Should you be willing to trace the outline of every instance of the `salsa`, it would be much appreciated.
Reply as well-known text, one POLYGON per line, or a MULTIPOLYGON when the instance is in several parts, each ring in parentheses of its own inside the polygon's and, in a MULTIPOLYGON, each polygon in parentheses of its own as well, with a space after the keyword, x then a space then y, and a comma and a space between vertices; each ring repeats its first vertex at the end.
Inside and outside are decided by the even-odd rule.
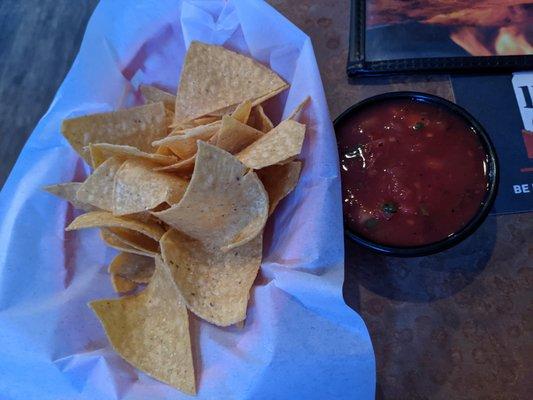
POLYGON ((487 165, 487 155, 474 130, 463 117, 438 104, 412 99, 387 99, 363 107, 344 119, 336 129, 341 167, 343 206, 346 228, 367 239, 385 245, 404 247, 425 245, 439 241, 460 230, 474 217, 482 205, 488 188, 487 165))

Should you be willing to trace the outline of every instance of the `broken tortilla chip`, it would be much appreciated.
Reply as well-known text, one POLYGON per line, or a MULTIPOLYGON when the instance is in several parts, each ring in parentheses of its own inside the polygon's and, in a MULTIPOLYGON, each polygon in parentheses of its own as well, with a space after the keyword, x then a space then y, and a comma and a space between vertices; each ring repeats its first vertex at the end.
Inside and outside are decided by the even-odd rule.
POLYGON ((176 96, 172 94, 158 88, 154 86, 148 85, 140 85, 140 91, 145 100, 147 104, 162 102, 167 110, 174 112, 174 109, 176 96))
POLYGON ((175 284, 168 266, 163 263, 161 259, 157 256, 153 278, 145 289, 139 294, 115 299, 92 301, 90 306, 98 317, 112 346, 119 355, 131 364, 155 378, 189 394, 196 394, 196 388, 188 319, 188 314, 184 300, 175 284))
POLYGON ((207 141, 220 129, 221 123, 220 121, 216 121, 207 125, 202 125, 185 131, 181 134, 171 135, 157 141, 153 142, 153 146, 162 145, 167 147, 175 154, 182 159, 186 159, 195 155, 197 151, 197 141, 200 140, 207 141))
POLYGON ((288 85, 274 72, 250 58, 218 46, 209 45, 193 41, 188 50, 180 79, 180 83, 175 104, 175 122, 188 121, 211 113, 229 106, 238 104, 246 100, 252 100, 268 96, 286 88, 288 85))
POLYGON ((159 172, 152 170, 158 165, 149 161, 138 159, 125 160, 117 172, 114 181, 114 188, 112 192, 113 199, 112 210, 114 215, 123 215, 136 213, 153 209, 164 202, 171 204, 177 203, 182 197, 187 187, 188 182, 181 178, 167 173, 159 172))
POLYGON ((118 228, 129 229, 133 231, 138 232, 158 242, 165 231, 159 225, 141 222, 130 218, 115 216, 109 212, 103 211, 93 211, 77 217, 66 229, 67 231, 88 228, 102 227, 113 228, 118 228))
POLYGON ((274 128, 273 124, 270 119, 266 115, 262 106, 258 105, 252 108, 249 119, 247 123, 254 128, 264 133, 268 132, 274 128))
POLYGON ((295 187, 298 182, 302 165, 301 161, 293 161, 282 165, 274 165, 258 170, 257 174, 261 180, 268 194, 269 200, 269 215, 271 215, 280 201, 288 195, 295 187))
POLYGON ((260 138, 263 134, 259 131, 237 120, 231 116, 224 116, 222 119, 222 123, 216 139, 216 146, 233 154, 237 153, 260 138))
POLYGON ((175 281, 186 302, 189 309, 201 318, 207 321, 220 326, 229 326, 245 319, 250 290, 260 267, 262 252, 262 234, 258 235, 251 241, 228 252, 207 248, 202 242, 193 239, 175 230, 169 230, 162 238, 160 242, 164 261, 170 268, 175 281))
POLYGON ((194 238, 202 241, 205 245, 226 250, 242 245, 256 237, 263 230, 268 214, 268 197, 262 184, 256 174, 250 171, 231 154, 223 150, 203 142, 198 142, 198 150, 195 168, 189 185, 181 201, 168 209, 160 212, 152 213, 157 217, 169 225, 194 238))
POLYGON ((54 185, 50 185, 43 188, 45 191, 58 197, 66 200, 72 204, 74 208, 82 210, 87 212, 97 210, 97 208, 90 204, 80 201, 77 197, 77 192, 82 185, 82 182, 68 182, 54 185))
POLYGON ((109 273, 116 274, 133 282, 143 284, 149 282, 154 272, 154 258, 129 253, 121 252, 114 258, 109 266, 109 273))
POLYGON ((77 196, 79 200, 85 203, 90 204, 102 210, 111 211, 113 210, 113 192, 115 175, 122 165, 122 160, 113 157, 108 159, 97 167, 92 174, 88 176, 84 183, 80 187, 77 193, 77 196))
POLYGON ((272 130, 243 150, 236 157, 248 167, 254 169, 260 169, 286 160, 300 153, 303 144, 305 133, 305 125, 292 120, 285 120, 272 130))
POLYGON ((115 292, 119 294, 123 294, 129 292, 130 292, 137 288, 137 284, 134 282, 122 276, 115 274, 111 274, 110 277, 112 285, 113 288, 115 292))
POLYGON ((126 159, 135 158, 148 160, 161 165, 170 165, 176 163, 178 159, 174 156, 170 156, 152 153, 146 153, 134 147, 126 145, 117 145, 106 143, 89 144, 89 150, 93 167, 96 168, 102 163, 109 158, 114 157, 125 160, 126 159))
POLYGON ((252 104, 250 100, 245 100, 245 101, 238 105, 231 115, 231 117, 244 124, 246 124, 248 121, 252 107, 252 104))
POLYGON ((133 230, 121 228, 113 227, 109 227, 111 228, 106 228, 108 231, 127 245, 143 252, 151 256, 159 253, 159 243, 153 239, 143 234, 133 230))
POLYGON ((92 143, 104 143, 128 145, 134 146, 142 151, 151 151, 151 143, 155 140, 166 136, 168 123, 166 110, 162 102, 112 112, 96 114, 63 120, 61 129, 62 133, 72 146, 87 162, 91 162, 89 150, 85 147, 92 143))
POLYGON ((133 254, 143 255, 149 257, 153 257, 159 253, 158 249, 154 252, 144 251, 146 250, 140 250, 128 244, 119 237, 113 232, 112 233, 109 229, 103 228, 100 232, 101 239, 103 240, 105 244, 111 247, 121 251, 133 254))

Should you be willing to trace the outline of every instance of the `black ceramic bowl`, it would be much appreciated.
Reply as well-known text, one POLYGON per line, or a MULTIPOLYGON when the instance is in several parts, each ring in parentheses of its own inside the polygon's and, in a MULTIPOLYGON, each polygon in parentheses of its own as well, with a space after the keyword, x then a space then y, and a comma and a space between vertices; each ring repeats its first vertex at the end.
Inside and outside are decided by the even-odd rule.
POLYGON ((350 107, 334 120, 335 131, 346 119, 366 106, 390 99, 408 99, 431 103, 444 108, 463 118, 474 130, 487 156, 487 167, 488 189, 477 213, 461 229, 440 241, 419 246, 407 247, 400 247, 381 244, 366 238, 360 234, 345 228, 345 234, 355 242, 375 252, 388 255, 404 257, 411 257, 429 255, 445 250, 459 243, 471 234, 480 226, 487 216, 494 202, 497 192, 499 180, 499 167, 495 149, 486 132, 479 122, 472 117, 466 110, 447 100, 433 95, 417 92, 390 92, 366 99, 350 107))

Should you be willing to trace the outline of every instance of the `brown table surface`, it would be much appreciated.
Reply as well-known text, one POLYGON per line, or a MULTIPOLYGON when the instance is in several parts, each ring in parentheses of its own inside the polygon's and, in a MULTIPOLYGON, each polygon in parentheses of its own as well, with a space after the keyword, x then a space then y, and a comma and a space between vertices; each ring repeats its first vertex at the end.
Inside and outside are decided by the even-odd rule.
MULTIPOLYGON (((363 316, 371 335, 377 360, 377 399, 527 399, 532 397, 531 361, 533 357, 532 323, 533 291, 533 219, 531 214, 489 217, 473 236, 455 248, 434 256, 412 259, 387 258, 365 252, 350 243, 346 244, 346 278, 344 288, 346 302, 363 316)), ((0 5, 0 137, 0 185, 2 185, 25 140, 46 109, 76 54, 87 20, 98 0, 1 0, 0 5)), ((362 80, 350 85, 345 74, 348 40, 349 0, 269 0, 269 2, 310 36, 313 41, 332 117, 360 99, 382 92, 401 89, 425 91, 449 98, 454 97, 446 76, 401 77, 362 80)))

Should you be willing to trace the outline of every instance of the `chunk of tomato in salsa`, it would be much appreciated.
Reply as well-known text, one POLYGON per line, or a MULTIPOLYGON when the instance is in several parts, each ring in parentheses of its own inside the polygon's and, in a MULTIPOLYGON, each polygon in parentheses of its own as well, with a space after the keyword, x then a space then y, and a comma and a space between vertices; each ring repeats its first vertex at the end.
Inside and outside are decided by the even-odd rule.
POLYGON ((360 235, 381 244, 404 247, 424 245, 442 240, 464 227, 475 215, 483 203, 488 186, 486 171, 487 155, 473 128, 460 116, 436 104, 409 99, 389 99, 364 107, 345 119, 337 129, 343 196, 343 209, 347 228, 360 235))

